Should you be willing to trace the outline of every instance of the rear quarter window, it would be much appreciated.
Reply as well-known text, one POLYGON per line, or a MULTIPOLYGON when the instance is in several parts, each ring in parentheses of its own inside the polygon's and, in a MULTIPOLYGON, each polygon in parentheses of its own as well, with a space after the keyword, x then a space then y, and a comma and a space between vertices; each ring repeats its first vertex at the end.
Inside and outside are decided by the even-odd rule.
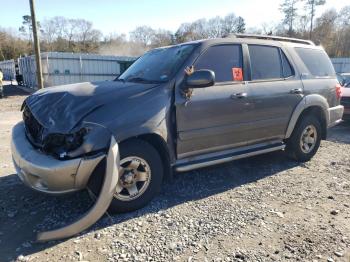
POLYGON ((291 65, 286 56, 283 52, 282 50, 281 53, 283 74, 283 77, 286 78, 287 78, 294 75, 294 71, 291 65))
POLYGON ((296 52, 307 68, 312 75, 318 77, 322 77, 335 76, 335 72, 332 64, 328 56, 324 50, 315 49, 303 48, 295 48, 296 52))

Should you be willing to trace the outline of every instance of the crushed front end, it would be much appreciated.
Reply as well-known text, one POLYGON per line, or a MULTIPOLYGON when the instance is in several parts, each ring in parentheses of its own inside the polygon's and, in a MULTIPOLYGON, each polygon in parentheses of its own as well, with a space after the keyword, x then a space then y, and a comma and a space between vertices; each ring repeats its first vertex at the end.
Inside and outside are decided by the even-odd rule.
POLYGON ((28 107, 24 104, 23 111, 23 122, 18 123, 13 129, 11 146, 14 165, 21 180, 31 188, 42 192, 54 194, 62 194, 80 190, 85 188, 90 177, 95 168, 102 159, 106 157, 106 148, 101 148, 95 151, 94 139, 98 134, 102 135, 101 140, 106 137, 111 138, 106 129, 101 132, 102 127, 98 126, 94 131, 91 124, 81 128, 77 131, 67 134, 53 134, 38 121, 33 115, 28 107), (90 131, 90 136, 87 135, 90 131))
POLYGON ((96 222, 106 211, 112 200, 119 177, 119 154, 118 145, 114 137, 110 134, 108 130, 101 125, 93 123, 82 123, 78 128, 67 134, 57 133, 50 133, 48 129, 37 120, 29 108, 24 104, 22 108, 23 112, 23 121, 14 126, 12 133, 12 140, 11 145, 13 161, 18 175, 23 182, 33 189, 43 192, 53 194, 62 194, 72 192, 86 188, 89 179, 96 167, 102 160, 106 159, 106 167, 105 174, 103 174, 104 180, 100 193, 91 209, 90 209, 76 221, 61 228, 45 232, 39 232, 37 240, 41 242, 70 237, 86 229, 96 222), (110 144, 105 146, 106 140, 110 144))

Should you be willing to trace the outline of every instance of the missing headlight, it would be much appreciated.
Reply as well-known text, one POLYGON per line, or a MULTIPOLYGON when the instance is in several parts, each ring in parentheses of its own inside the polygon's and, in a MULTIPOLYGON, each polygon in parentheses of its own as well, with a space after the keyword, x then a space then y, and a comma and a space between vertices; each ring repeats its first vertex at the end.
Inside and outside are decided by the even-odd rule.
POLYGON ((50 134, 46 136, 43 142, 43 151, 53 155, 58 158, 62 159, 66 158, 68 152, 72 151, 76 149, 81 146, 84 141, 84 136, 88 133, 88 129, 87 128, 83 128, 78 131, 72 134, 50 134))

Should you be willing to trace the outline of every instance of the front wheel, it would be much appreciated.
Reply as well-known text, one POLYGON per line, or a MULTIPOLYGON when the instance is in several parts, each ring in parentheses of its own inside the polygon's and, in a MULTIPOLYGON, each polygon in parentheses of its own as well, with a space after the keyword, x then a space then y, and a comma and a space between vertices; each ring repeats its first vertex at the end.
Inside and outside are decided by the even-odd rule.
POLYGON ((301 162, 305 162, 310 160, 316 153, 320 145, 321 139, 321 126, 319 121, 315 116, 306 115, 299 121, 294 130, 291 136, 287 141, 286 146, 286 153, 294 159, 301 162))
MULTIPOLYGON (((157 194, 161 187, 163 176, 163 167, 161 159, 156 149, 148 143, 142 140, 133 139, 120 144, 120 169, 118 182, 113 199, 109 208, 109 212, 114 213, 121 213, 133 211, 141 208, 144 206, 157 194)), ((93 193, 97 196, 100 190, 102 184, 103 174, 100 174, 99 178, 93 178, 90 182, 89 187, 93 193)))

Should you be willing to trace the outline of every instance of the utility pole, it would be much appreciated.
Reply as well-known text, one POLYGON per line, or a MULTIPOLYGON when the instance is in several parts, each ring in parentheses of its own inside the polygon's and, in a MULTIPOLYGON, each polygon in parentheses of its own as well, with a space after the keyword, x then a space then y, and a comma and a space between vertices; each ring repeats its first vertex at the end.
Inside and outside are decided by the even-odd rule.
POLYGON ((312 40, 312 36, 313 24, 313 20, 315 13, 315 5, 314 1, 311 1, 311 17, 310 26, 309 39, 312 40))
POLYGON ((44 87, 42 75, 41 55, 40 52, 40 45, 37 28, 37 23, 36 19, 35 10, 34 0, 29 0, 30 4, 31 14, 32 25, 33 31, 34 44, 34 48, 36 60, 36 68, 37 78, 38 88, 41 89, 44 87))

